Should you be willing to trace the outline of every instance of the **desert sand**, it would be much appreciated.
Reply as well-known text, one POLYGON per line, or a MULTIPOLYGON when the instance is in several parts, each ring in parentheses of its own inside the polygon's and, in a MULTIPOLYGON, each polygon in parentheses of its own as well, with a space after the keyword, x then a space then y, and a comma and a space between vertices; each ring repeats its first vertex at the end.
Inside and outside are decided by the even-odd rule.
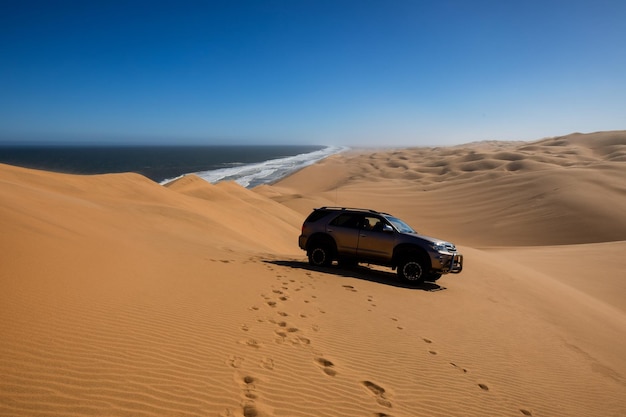
POLYGON ((67 175, 0 165, 0 416, 246 416, 625 416, 626 406, 626 131, 573 135, 530 142, 484 142, 452 147, 357 150, 327 158, 276 183, 249 190, 232 183, 211 184, 191 175, 163 187, 137 174, 67 175), (465 269, 460 275, 446 275, 437 282, 411 286, 398 281, 392 270, 364 265, 351 269, 311 269, 296 242, 302 222, 312 208, 325 205, 368 207, 396 214, 422 233, 455 242, 465 256, 465 269))

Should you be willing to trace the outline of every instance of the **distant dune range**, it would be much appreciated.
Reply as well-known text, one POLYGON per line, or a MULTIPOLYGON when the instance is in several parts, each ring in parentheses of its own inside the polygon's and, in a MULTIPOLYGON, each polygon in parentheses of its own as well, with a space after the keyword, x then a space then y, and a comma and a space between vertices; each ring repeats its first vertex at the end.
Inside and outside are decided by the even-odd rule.
POLYGON ((232 183, 210 184, 190 174, 163 187, 137 174, 67 175, 0 165, 0 416, 85 416, 89 415, 178 416, 558 416, 626 416, 626 131, 571 135, 532 142, 483 142, 453 147, 357 150, 327 158, 278 182, 249 190, 232 183), (454 241, 465 254, 466 268, 460 275, 446 276, 436 283, 413 287, 398 282, 391 270, 364 265, 351 270, 309 268, 296 242, 303 219, 315 207, 326 205, 371 207, 400 216, 422 233, 454 241))
POLYGON ((298 193, 306 195, 316 191, 325 197, 324 204, 373 206, 407 218, 422 233, 442 233, 460 242, 473 245, 559 245, 623 240, 626 235, 626 211, 624 165, 626 158, 625 134, 621 132, 603 132, 589 135, 578 134, 532 142, 484 142, 445 148, 419 148, 361 153, 330 158, 310 169, 292 176, 280 183, 285 185, 298 184, 298 193), (326 176, 311 174, 331 169, 337 174, 326 180, 326 176))

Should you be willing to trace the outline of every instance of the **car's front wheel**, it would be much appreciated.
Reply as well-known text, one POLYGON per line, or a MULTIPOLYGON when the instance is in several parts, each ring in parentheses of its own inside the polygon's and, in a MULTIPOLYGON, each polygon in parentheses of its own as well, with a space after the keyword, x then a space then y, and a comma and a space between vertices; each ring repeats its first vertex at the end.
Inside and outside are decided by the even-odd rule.
POLYGON ((411 257, 403 260, 398 266, 397 273, 400 278, 404 280, 416 283, 425 281, 426 274, 423 261, 417 257, 411 257))
POLYGON ((315 244, 309 251, 308 256, 309 264, 315 266, 330 266, 332 262, 331 250, 327 245, 321 244, 315 244))

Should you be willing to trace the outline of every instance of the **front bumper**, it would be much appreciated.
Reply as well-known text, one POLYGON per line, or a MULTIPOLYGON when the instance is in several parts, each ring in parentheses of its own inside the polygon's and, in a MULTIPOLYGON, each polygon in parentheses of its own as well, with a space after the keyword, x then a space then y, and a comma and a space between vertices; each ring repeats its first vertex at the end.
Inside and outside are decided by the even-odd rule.
POLYGON ((463 268, 463 255, 459 253, 452 253, 444 252, 446 253, 439 252, 435 258, 435 262, 433 262, 433 269, 443 274, 452 273, 456 274, 461 272, 463 268))

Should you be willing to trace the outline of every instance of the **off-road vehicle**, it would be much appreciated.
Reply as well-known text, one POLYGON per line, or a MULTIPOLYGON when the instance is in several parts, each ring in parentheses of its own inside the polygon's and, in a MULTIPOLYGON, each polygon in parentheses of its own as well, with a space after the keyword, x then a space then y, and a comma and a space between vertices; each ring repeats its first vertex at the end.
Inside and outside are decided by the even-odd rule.
POLYGON ((403 221, 389 214, 367 209, 332 207, 321 207, 314 210, 304 221, 299 239, 299 247, 306 251, 310 265, 318 266, 330 266, 335 259, 339 264, 352 265, 364 263, 386 266, 396 269, 399 277, 406 280, 415 282, 424 281, 434 281, 440 278, 442 274, 461 272, 463 265, 463 257, 452 243, 419 234, 403 221))

